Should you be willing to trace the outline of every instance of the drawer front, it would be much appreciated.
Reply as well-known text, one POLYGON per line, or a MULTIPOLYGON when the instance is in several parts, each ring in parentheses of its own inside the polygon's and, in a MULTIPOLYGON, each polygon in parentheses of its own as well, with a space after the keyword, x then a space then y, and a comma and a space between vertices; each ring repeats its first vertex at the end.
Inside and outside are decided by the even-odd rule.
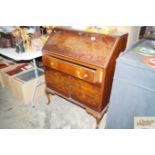
POLYGON ((79 65, 76 65, 76 64, 61 60, 62 59, 57 59, 52 57, 46 56, 45 57, 44 55, 43 60, 44 65, 56 70, 63 72, 72 76, 76 77, 85 81, 91 82, 93 83, 97 82, 97 75, 96 70, 87 68, 79 65))
POLYGON ((45 75, 46 83, 47 87, 62 94, 67 97, 69 97, 69 79, 68 75, 65 74, 52 69, 48 67, 45 67, 45 75))
POLYGON ((70 87, 71 94, 71 98, 93 109, 98 111, 98 109, 101 103, 101 88, 96 86, 96 85, 89 83, 73 77, 71 77, 71 89, 70 87))

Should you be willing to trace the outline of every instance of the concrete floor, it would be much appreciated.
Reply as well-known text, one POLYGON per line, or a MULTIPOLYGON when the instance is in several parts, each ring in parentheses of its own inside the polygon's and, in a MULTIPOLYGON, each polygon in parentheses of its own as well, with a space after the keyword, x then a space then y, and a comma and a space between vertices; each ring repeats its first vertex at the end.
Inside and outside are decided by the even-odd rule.
MULTIPOLYGON (((52 96, 52 102, 50 105, 46 105, 47 100, 45 95, 40 98, 39 97, 35 107, 36 108, 32 108, 30 103, 28 104, 24 104, 18 101, 6 88, 1 88, 0 86, 0 128, 7 129, 94 129, 96 126, 96 120, 83 109, 78 106, 75 105, 58 96, 52 96)), ((100 124, 100 128, 104 128, 105 125, 106 115, 105 115, 102 120, 100 124)))

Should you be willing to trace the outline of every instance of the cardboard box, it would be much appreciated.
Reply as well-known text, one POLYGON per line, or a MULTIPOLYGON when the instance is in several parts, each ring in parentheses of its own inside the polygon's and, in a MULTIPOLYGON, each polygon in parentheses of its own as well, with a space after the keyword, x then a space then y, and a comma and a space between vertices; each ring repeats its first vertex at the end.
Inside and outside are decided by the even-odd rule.
POLYGON ((0 57, 0 86, 4 88, 7 84, 7 82, 5 82, 5 78, 3 76, 4 73, 11 69, 15 67, 17 65, 14 63, 9 63, 6 61, 7 60, 2 57, 0 57))
POLYGON ((32 77, 33 76, 29 76, 28 75, 30 72, 31 74, 32 75, 32 73, 34 73, 34 70, 33 68, 32 70, 30 70, 15 77, 10 80, 11 89, 14 95, 15 96, 22 102, 26 104, 26 103, 30 103, 31 101, 34 89, 34 88, 36 85, 38 79, 39 81, 44 84, 42 84, 36 88, 35 99, 36 103, 38 99, 38 98, 45 95, 45 80, 44 73, 43 71, 39 72, 41 73, 39 77, 36 80, 35 75, 33 74, 34 76, 32 77))
POLYGON ((24 68, 23 67, 28 65, 28 63, 21 63, 19 64, 13 65, 7 68, 1 72, 1 78, 3 82, 3 87, 9 88, 7 89, 11 91, 11 89, 10 80, 14 77, 21 74, 27 70, 22 69, 24 68))
POLYGON ((2 77, 2 73, 5 69, 6 71, 6 67, 7 68, 10 66, 6 66, 4 63, 2 67, 2 65, 1 61, 0 63, 0 86, 3 87, 4 87, 4 83, 2 77))
MULTIPOLYGON (((0 58, 1 64, 5 64, 4 65, 0 65, 0 86, 5 87, 16 97, 22 102, 25 103, 30 103, 30 101, 31 101, 34 88, 35 85, 37 81, 35 78, 35 76, 29 77, 27 77, 27 81, 22 80, 19 76, 31 71, 34 73, 34 69, 29 69, 28 65, 24 67, 28 69, 23 69, 23 67, 22 66, 27 63, 21 63, 17 64, 13 62, 12 61, 12 64, 10 60, 7 61, 5 58, 1 57, 0 58)), ((43 70, 42 73, 42 75, 38 77, 39 81, 43 82, 43 84, 42 84, 36 88, 35 99, 36 103, 38 99, 38 98, 44 95, 45 95, 45 85, 44 81, 45 81, 43 70)))

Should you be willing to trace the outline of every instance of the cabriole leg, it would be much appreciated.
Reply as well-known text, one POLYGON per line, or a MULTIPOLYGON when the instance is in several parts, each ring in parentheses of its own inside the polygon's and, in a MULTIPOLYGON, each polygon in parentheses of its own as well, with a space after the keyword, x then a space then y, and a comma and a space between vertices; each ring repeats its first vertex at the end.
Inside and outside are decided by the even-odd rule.
POLYGON ((50 92, 46 89, 45 88, 45 92, 48 100, 47 105, 49 105, 51 101, 51 99, 50 92))

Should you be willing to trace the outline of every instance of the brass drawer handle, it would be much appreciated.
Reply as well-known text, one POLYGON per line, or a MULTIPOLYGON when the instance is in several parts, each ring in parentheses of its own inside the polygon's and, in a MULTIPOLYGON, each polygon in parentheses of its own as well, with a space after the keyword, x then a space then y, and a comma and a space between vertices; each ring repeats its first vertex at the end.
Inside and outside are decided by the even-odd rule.
POLYGON ((88 76, 89 75, 85 74, 84 73, 83 78, 87 78, 88 76))
POLYGON ((54 64, 54 62, 53 62, 50 63, 52 67, 54 64))
POLYGON ((80 73, 78 70, 76 73, 79 77, 80 73))
POLYGON ((85 73, 83 76, 80 76, 80 71, 77 71, 76 73, 78 77, 83 78, 83 79, 88 77, 87 73, 86 75, 85 73))

